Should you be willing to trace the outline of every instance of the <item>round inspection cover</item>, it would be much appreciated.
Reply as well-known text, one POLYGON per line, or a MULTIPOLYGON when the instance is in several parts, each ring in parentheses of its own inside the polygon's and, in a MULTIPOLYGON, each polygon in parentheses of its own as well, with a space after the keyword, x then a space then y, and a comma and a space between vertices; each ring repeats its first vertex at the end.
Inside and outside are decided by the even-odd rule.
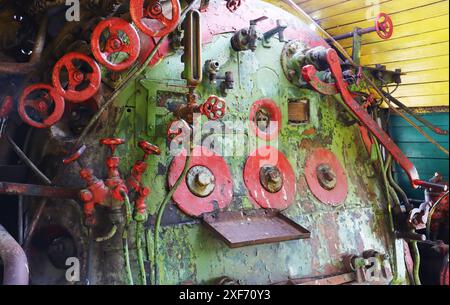
POLYGON ((280 131, 282 118, 281 111, 273 100, 267 98, 263 98, 254 102, 252 106, 251 106, 249 119, 251 128, 256 135, 260 138, 264 140, 272 140, 278 137, 279 131, 280 131), (265 117, 268 121, 268 125, 264 130, 257 126, 256 120, 257 120, 260 113, 264 114, 265 117))
MULTIPOLYGON (((224 159, 205 147, 197 146, 193 150, 189 168, 190 170, 196 167, 205 167, 214 175, 214 190, 208 195, 204 197, 200 197, 191 192, 185 178, 181 183, 175 192, 172 199, 183 212, 191 216, 200 216, 201 214, 210 212, 227 207, 231 202, 233 192, 231 174, 227 165, 224 159)), ((172 188, 182 172, 185 165, 186 157, 186 152, 185 150, 174 158, 169 168, 168 181, 169 187, 172 188)))
POLYGON ((263 208, 279 209, 281 210, 286 208, 294 202, 295 194, 295 174, 289 162, 282 152, 271 146, 263 146, 251 153, 246 162, 244 169, 244 181, 251 198, 260 206, 263 208), (261 181, 260 177, 261 169, 267 167, 276 168, 281 175, 282 180, 282 184, 281 188, 277 188, 275 192, 271 192, 266 189, 261 181))
POLYGON ((348 189, 346 176, 344 170, 336 156, 329 150, 322 148, 318 148, 312 152, 312 153, 307 159, 305 169, 305 176, 309 187, 314 196, 322 202, 322 203, 333 206, 337 206, 343 203, 347 195, 348 189), (332 177, 329 180, 333 183, 328 183, 328 187, 319 178, 320 174, 319 170, 326 168, 330 172, 332 177))

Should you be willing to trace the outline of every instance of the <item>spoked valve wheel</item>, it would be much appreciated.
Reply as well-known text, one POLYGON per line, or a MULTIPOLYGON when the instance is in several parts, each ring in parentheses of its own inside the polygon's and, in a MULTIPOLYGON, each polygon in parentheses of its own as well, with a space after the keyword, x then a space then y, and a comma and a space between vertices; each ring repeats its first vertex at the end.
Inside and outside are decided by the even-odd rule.
POLYGON ((53 84, 55 88, 61 96, 70 101, 76 103, 80 103, 85 101, 94 96, 99 90, 101 82, 101 70, 97 63, 90 57, 81 53, 73 52, 65 55, 55 64, 52 77, 53 84))
POLYGON ((130 14, 133 21, 135 23, 139 30, 149 36, 156 37, 161 37, 173 31, 177 26, 180 16, 180 4, 178 0, 163 1, 155 0, 130 0, 130 14), (167 18, 168 12, 171 12, 171 16, 167 18), (170 1, 170 10, 168 4, 170 1))
POLYGON ((18 107, 18 112, 23 121, 31 126, 38 128, 48 128, 60 120, 64 112, 64 99, 58 94, 54 88, 46 84, 34 84, 25 88, 19 100, 18 107))
POLYGON ((380 13, 377 17, 375 26, 378 36, 383 39, 390 39, 393 34, 393 29, 394 29, 392 20, 388 14, 384 13, 380 13))
POLYGON ((131 24, 120 18, 114 17, 102 21, 96 26, 92 34, 91 41, 91 48, 94 56, 98 62, 110 70, 115 71, 121 71, 128 68, 138 59, 140 50, 140 40, 137 32, 131 24))

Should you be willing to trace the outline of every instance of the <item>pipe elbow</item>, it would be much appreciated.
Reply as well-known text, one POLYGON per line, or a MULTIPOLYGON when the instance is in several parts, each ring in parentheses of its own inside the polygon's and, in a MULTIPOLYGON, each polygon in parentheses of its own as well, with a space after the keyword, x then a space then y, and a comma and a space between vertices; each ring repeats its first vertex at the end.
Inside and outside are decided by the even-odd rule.
POLYGON ((3 285, 28 285, 29 281, 29 270, 27 258, 23 249, 16 241, 6 230, 1 224, 0 227, 0 257, 4 267, 3 278, 3 285))

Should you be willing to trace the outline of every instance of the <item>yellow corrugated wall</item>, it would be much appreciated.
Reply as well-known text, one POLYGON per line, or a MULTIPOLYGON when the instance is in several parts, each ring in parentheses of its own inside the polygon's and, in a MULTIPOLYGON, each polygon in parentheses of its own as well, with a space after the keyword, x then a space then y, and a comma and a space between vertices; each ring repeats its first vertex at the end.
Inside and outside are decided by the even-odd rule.
MULTIPOLYGON (((382 40, 376 33, 364 34, 361 54, 361 64, 366 65, 384 64, 391 70, 398 68, 408 74, 402 77, 402 84, 394 95, 407 105, 413 107, 449 106, 449 1, 423 0, 294 0, 298 5, 324 28, 329 34, 334 35, 350 32, 356 26, 362 28, 373 26, 375 17, 379 11, 390 14, 394 24, 394 33, 390 40, 382 40)), ((351 55, 351 39, 339 41, 351 55)), ((293 11, 278 0, 268 1, 276 3, 289 11, 293 11)))

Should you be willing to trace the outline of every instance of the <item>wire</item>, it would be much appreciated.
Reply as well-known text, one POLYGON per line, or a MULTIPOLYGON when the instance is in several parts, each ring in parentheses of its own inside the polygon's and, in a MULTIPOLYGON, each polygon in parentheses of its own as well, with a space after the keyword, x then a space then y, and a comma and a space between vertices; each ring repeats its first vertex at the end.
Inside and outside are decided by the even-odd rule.
POLYGON ((129 286, 130 285, 134 285, 131 268, 129 255, 128 236, 128 227, 132 220, 131 211, 131 206, 128 195, 127 195, 125 191, 121 191, 120 193, 121 195, 124 199, 125 211, 126 216, 125 225, 123 229, 122 238, 123 250, 125 267, 125 271, 127 276, 129 286))
POLYGON ((143 231, 144 233, 143 222, 141 221, 137 221, 136 224, 136 237, 135 235, 136 249, 137 257, 139 269, 139 277, 141 285, 146 285, 147 283, 146 278, 146 274, 144 262, 142 245, 142 241, 141 236, 143 231))
POLYGON ((413 260, 413 273, 414 285, 421 285, 420 274, 419 276, 420 265, 421 259, 417 244, 417 241, 410 241, 410 247, 412 248, 413 260))
POLYGON ((449 191, 448 191, 442 195, 433 205, 430 209, 427 219, 426 231, 426 235, 429 240, 430 238, 430 230, 431 232, 430 226, 431 228, 432 215, 434 214, 435 210, 440 202, 446 197, 449 195, 449 191))
POLYGON ((160 206, 158 210, 157 219, 155 224, 154 235, 154 261, 155 283, 156 285, 159 284, 158 255, 158 249, 159 231, 161 223, 162 216, 169 201, 172 197, 178 187, 181 183, 185 177, 188 171, 191 159, 192 152, 187 155, 184 167, 182 172, 172 188, 167 194, 160 206))

